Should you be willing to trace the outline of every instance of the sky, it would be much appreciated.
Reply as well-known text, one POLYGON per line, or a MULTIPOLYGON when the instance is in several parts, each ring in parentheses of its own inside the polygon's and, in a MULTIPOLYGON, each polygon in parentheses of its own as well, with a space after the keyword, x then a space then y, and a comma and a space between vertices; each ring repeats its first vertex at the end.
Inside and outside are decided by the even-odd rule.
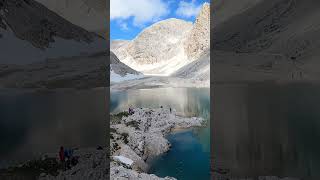
POLYGON ((143 29, 161 20, 172 18, 185 19, 183 20, 194 22, 197 15, 201 8, 203 3, 211 1, 209 0, 146 0, 110 0, 110 36, 111 40, 121 39, 128 40, 134 39, 143 29))

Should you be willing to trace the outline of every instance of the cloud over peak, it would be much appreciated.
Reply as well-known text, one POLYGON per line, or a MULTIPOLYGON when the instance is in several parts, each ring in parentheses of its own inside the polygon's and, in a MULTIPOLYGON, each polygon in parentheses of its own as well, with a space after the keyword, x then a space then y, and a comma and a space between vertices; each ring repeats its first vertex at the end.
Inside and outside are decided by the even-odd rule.
POLYGON ((201 10, 202 4, 198 4, 198 6, 195 1, 196 0, 193 0, 189 2, 185 1, 180 1, 178 8, 176 11, 176 13, 178 16, 190 18, 189 17, 197 16, 200 10, 201 10))
POLYGON ((137 26, 140 26, 148 22, 153 22, 159 20, 160 18, 169 14, 169 8, 167 3, 166 3, 162 0, 111 0, 110 5, 110 16, 111 20, 126 20, 132 18, 133 18, 133 24, 137 26))

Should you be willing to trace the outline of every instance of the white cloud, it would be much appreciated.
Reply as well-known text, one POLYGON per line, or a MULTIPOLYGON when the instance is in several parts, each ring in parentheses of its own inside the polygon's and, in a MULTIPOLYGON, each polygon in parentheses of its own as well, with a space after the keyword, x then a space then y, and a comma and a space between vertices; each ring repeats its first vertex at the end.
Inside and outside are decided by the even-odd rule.
POLYGON ((197 16, 199 12, 200 11, 202 6, 201 4, 197 5, 196 6, 195 0, 190 1, 192 2, 182 1, 180 1, 178 8, 176 11, 176 14, 179 16, 184 17, 188 17, 186 18, 190 17, 197 16))
POLYGON ((141 26, 148 22, 153 22, 158 20, 162 17, 167 15, 169 12, 168 4, 167 4, 162 0, 111 0, 110 5, 110 16, 111 20, 126 20, 132 17, 133 17, 133 24, 136 26, 141 26))

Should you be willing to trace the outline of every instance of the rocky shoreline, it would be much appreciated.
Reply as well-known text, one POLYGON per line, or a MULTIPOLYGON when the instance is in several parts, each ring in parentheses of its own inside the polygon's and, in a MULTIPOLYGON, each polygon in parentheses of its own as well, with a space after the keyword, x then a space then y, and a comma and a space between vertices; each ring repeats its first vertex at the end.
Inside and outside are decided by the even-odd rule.
POLYGON ((195 127, 199 127, 204 125, 204 119, 196 117, 187 118, 187 117, 178 116, 175 110, 172 110, 164 108, 151 109, 147 108, 135 108, 132 115, 125 112, 115 115, 111 115, 110 136, 110 179, 120 179, 124 178, 129 179, 150 179, 154 180, 163 179, 176 179, 171 177, 160 178, 152 174, 146 174, 149 167, 148 162, 155 157, 167 152, 170 148, 170 142, 164 137, 175 129, 181 129, 195 127), (122 159, 117 158, 122 156, 122 159))

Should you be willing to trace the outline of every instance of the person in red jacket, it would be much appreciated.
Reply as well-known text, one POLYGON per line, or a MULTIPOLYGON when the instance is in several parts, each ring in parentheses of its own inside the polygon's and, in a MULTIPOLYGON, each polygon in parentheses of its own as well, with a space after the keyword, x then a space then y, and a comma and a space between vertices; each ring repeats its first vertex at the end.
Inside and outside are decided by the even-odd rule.
POLYGON ((65 168, 64 164, 65 162, 64 149, 62 145, 60 148, 59 154, 59 158, 61 163, 63 167, 64 168, 65 168))
POLYGON ((59 155, 60 161, 63 162, 65 161, 64 150, 63 146, 60 147, 59 155))

